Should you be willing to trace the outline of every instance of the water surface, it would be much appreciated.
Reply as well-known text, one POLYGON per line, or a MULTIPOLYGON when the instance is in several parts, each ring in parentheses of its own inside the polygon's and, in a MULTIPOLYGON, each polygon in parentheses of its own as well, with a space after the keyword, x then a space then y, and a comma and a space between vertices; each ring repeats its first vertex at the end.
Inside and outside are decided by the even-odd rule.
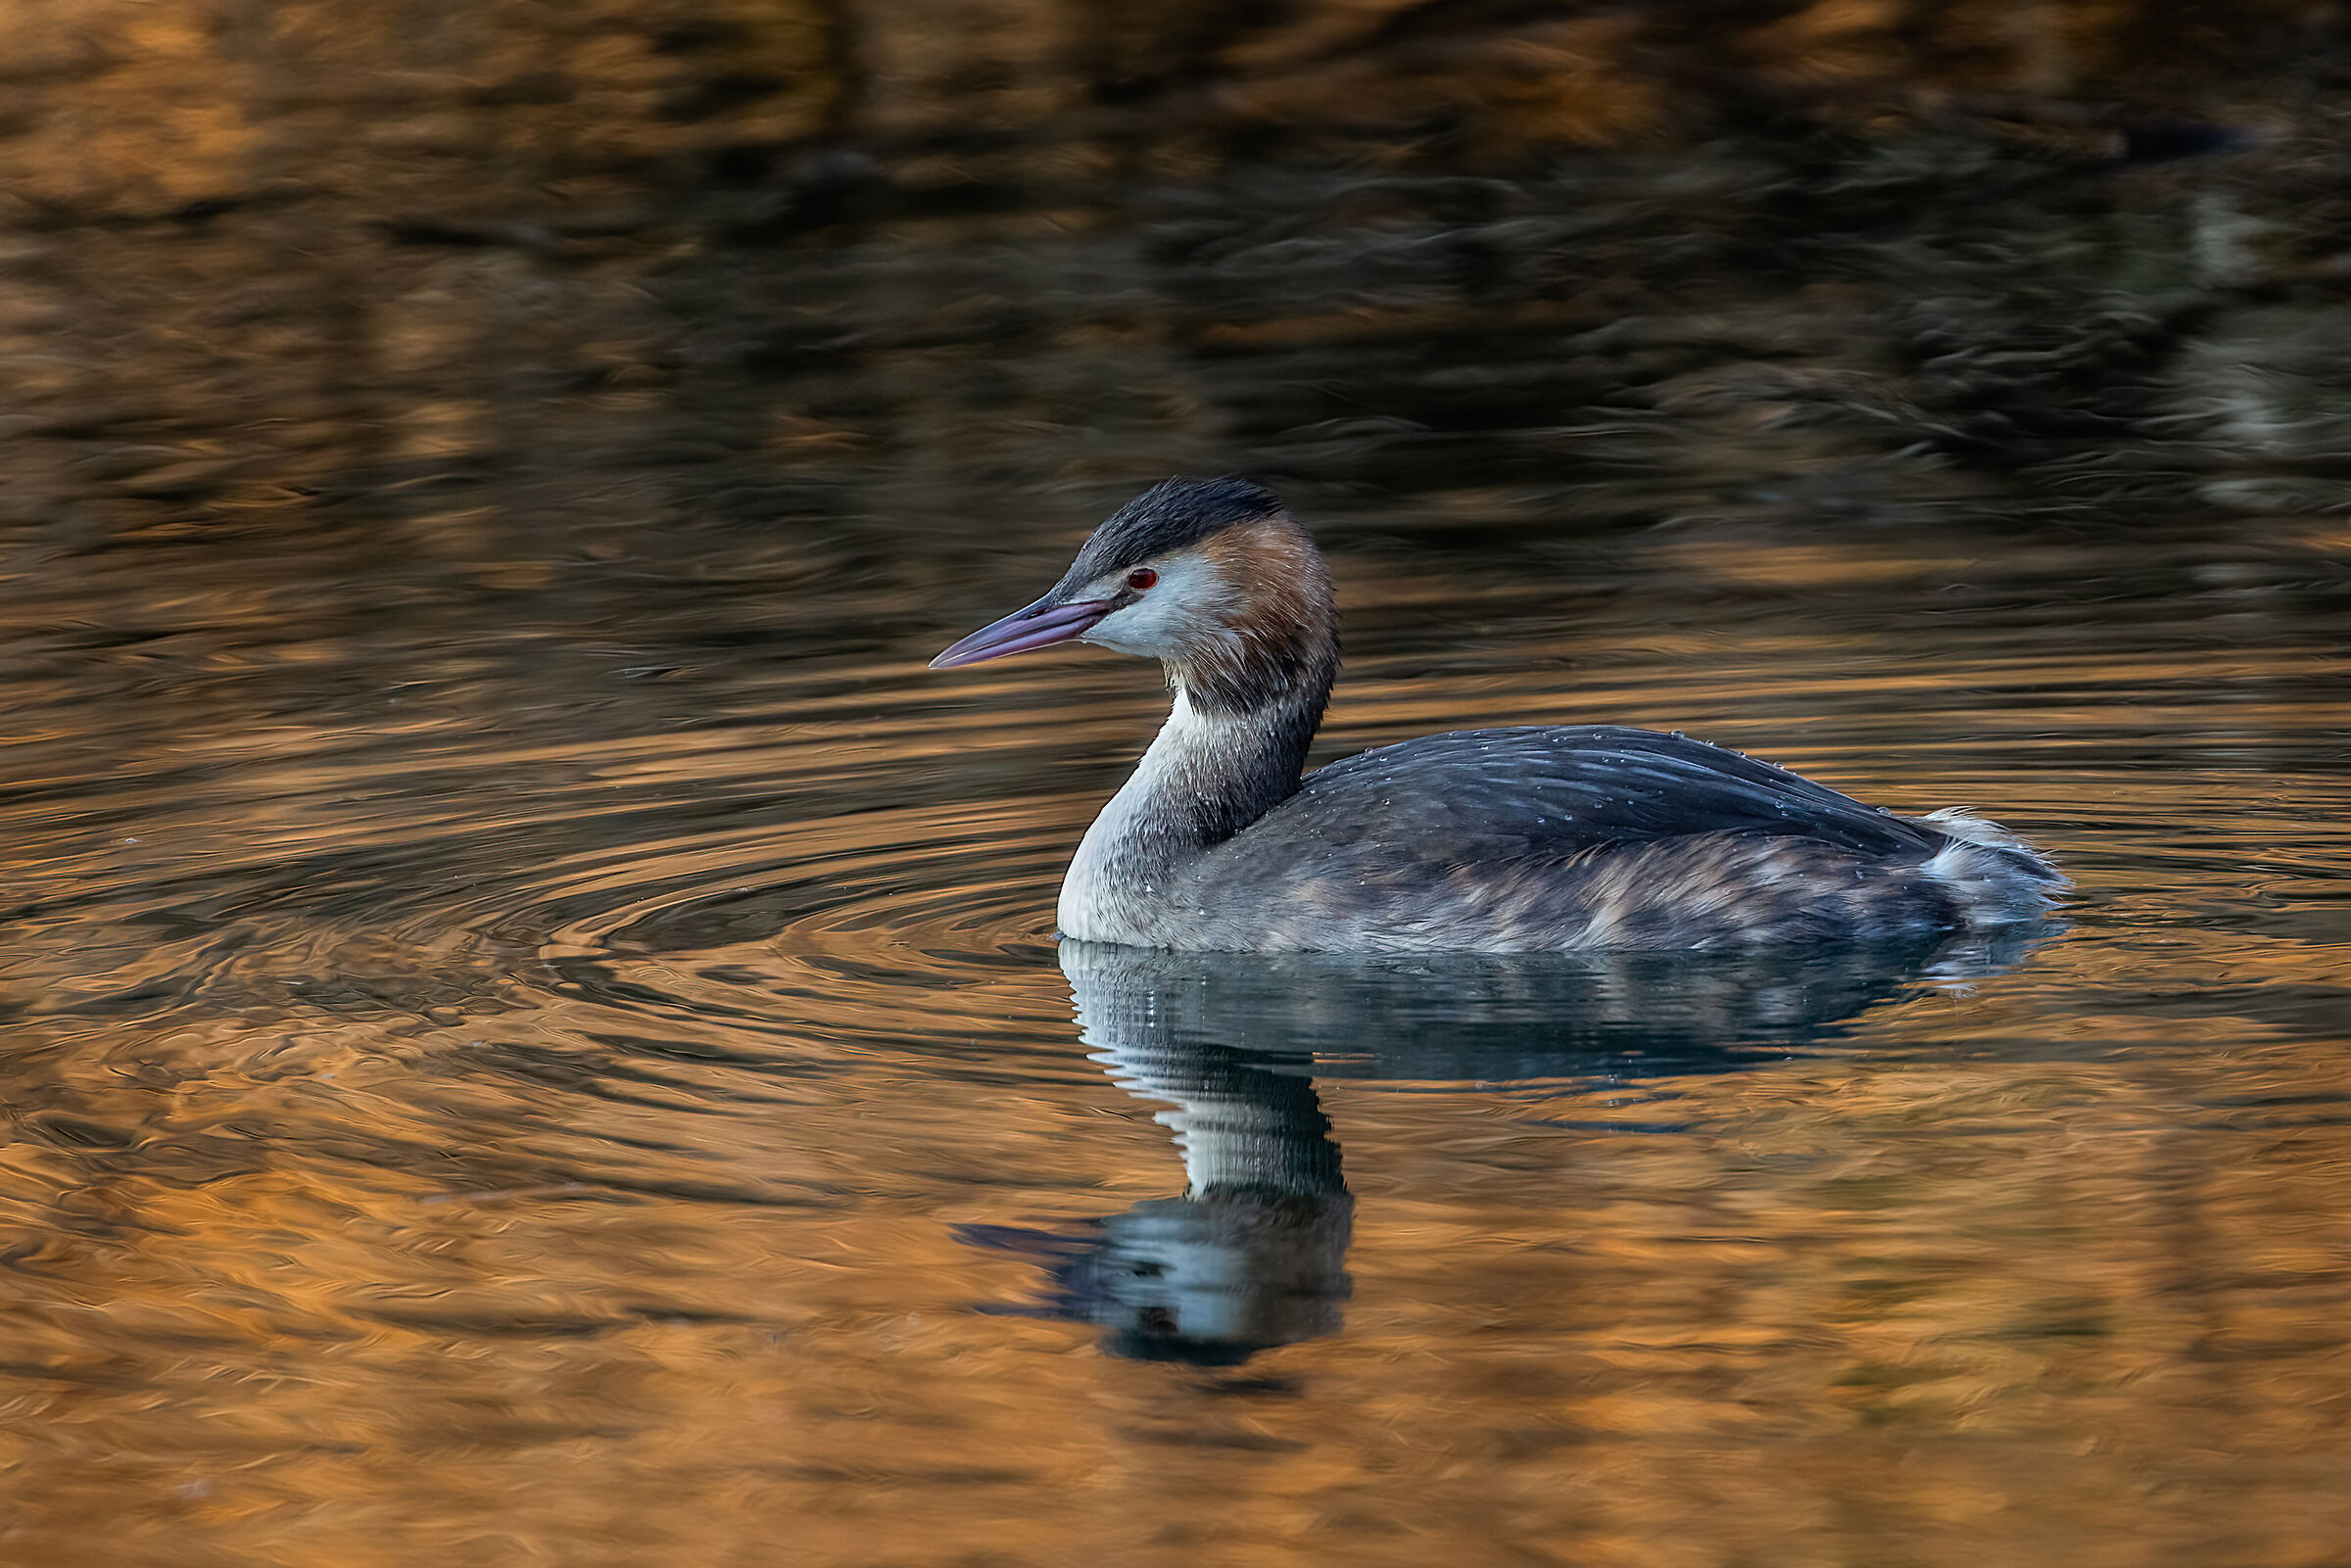
POLYGON ((1451 724, 1602 720, 1686 729, 1758 751, 1898 808, 1980 804, 2047 846, 2081 884, 2065 929, 2035 949, 1684 966, 1087 965, 1051 945, 1051 894, 1065 852, 1155 721, 1151 672, 1087 652, 932 677, 921 657, 1058 570, 1057 539, 936 573, 723 534, 679 552, 366 566, 360 541, 264 556, 165 539, 20 564, 12 658, 8 1359, 17 1535, 48 1562, 770 1561, 787 1527, 794 1561, 1400 1560, 1440 1535, 1462 1561, 1770 1554, 1791 1538, 1853 1561, 2038 1560, 2301 1562, 2339 1532, 2346 1276, 2345 538, 2323 519, 2052 538, 2003 528, 1670 528, 1438 544, 1339 519, 1332 536, 1355 656, 1331 722, 1332 751, 1451 724))

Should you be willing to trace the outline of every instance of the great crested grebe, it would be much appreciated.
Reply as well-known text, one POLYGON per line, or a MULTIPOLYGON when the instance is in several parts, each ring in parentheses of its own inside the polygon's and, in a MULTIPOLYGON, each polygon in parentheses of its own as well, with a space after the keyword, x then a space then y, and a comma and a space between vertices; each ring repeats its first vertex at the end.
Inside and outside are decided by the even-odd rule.
POLYGON ((1957 812, 1898 817, 1740 753, 1683 736, 1607 725, 1449 732, 1377 748, 1301 776, 1339 664, 1332 585, 1319 550, 1273 496, 1246 481, 1170 479, 1123 506, 1091 535, 1058 584, 1036 601, 954 643, 932 662, 944 669, 1077 641, 1162 660, 1174 697, 1172 714, 1132 775, 1086 832, 1061 887, 1057 923, 1068 938, 1194 951, 1482 952, 1715 948, 1790 942, 1892 940, 2037 918, 2063 878, 2013 834, 1957 812))

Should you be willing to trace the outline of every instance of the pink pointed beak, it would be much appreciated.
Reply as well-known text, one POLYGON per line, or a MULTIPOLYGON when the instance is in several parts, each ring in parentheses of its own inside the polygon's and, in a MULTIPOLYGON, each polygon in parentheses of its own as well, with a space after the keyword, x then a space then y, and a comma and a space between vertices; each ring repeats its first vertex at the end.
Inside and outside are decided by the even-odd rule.
POLYGON ((929 665, 934 669, 955 668, 1076 641, 1120 605, 1110 601, 1054 602, 1051 594, 965 637, 935 657, 929 665))

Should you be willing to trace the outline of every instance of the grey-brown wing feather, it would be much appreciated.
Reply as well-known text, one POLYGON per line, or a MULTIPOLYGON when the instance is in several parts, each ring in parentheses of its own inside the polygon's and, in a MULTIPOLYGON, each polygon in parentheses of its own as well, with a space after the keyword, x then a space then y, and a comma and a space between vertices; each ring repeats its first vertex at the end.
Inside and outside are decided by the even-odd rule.
POLYGON ((1685 736, 1615 726, 1469 730, 1427 736, 1362 753, 1310 774, 1298 791, 1226 845, 1244 860, 1264 851, 1299 870, 1303 861, 1345 862, 1385 853, 1407 862, 1470 862, 1568 855, 1598 845, 1730 832, 1815 839, 1866 857, 1901 859, 1931 854, 1946 840, 1930 827, 1872 807, 1764 762, 1685 736))
POLYGON ((1311 775, 1293 795, 1204 857, 1167 892, 1160 944, 1200 949, 1518 952, 1602 947, 1663 949, 1899 938, 1949 927, 1980 906, 2016 920, 2040 910, 2055 874, 2019 846, 1975 847, 1965 888, 1929 870, 1955 839, 1933 823, 1897 817, 1752 758, 1683 736, 1610 727, 1459 732, 1370 751, 1311 775))

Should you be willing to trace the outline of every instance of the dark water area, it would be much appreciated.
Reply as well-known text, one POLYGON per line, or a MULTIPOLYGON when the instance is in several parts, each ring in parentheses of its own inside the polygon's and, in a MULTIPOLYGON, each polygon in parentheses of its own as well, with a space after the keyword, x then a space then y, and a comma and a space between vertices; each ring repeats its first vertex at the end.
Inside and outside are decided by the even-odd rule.
POLYGON ((2341 20, 2327 7, 1689 5, 1170 11, 720 3, 275 5, 20 5, 0 126, 0 1018, 1 1559, 47 1564, 2039 1563, 2330 1568, 2351 1544, 2351 224, 2341 20), (1350 656, 1317 758, 1451 727, 1625 722, 1719 739, 1901 811, 1969 805, 2034 838, 2076 881, 2048 928, 1913 950, 1497 960, 1186 957, 1055 943, 1051 906, 1067 854, 1159 721, 1155 673, 1097 651, 926 673, 937 647, 1034 594, 1105 509, 1166 473, 1236 471, 1278 487, 1332 555, 1350 656))

